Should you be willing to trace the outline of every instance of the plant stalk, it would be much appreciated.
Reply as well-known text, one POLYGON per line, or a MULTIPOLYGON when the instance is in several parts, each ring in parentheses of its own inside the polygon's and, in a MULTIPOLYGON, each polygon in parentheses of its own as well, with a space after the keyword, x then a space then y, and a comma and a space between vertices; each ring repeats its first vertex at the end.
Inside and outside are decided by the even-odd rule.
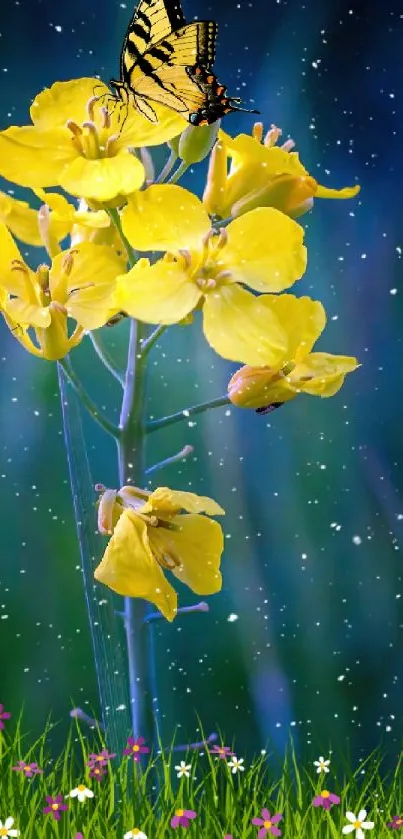
MULTIPOLYGON (((119 426, 120 436, 117 442, 118 449, 119 479, 120 486, 131 484, 142 488, 145 478, 145 378, 146 368, 141 355, 141 343, 145 327, 132 319, 131 324, 126 374, 119 426)), ((133 736, 146 736, 148 726, 146 702, 147 682, 147 670, 145 642, 143 624, 146 613, 146 606, 143 600, 126 596, 124 600, 123 618, 126 637, 130 702, 133 736)))

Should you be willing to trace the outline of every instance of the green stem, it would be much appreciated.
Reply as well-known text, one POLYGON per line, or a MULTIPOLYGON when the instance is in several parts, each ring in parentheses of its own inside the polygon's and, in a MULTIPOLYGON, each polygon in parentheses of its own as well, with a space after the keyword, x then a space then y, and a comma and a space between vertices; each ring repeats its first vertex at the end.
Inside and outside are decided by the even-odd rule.
POLYGON ((110 435, 116 439, 119 437, 119 429, 103 415, 99 409, 88 395, 75 372, 67 355, 58 362, 63 371, 87 410, 94 420, 110 435))
POLYGON ((201 413, 212 408, 221 407, 231 404, 230 399, 226 395, 216 399, 185 409, 177 413, 155 420, 149 421, 146 426, 147 434, 162 428, 184 420, 196 414, 201 413))
POLYGON ((137 256, 136 252, 127 239, 122 229, 119 212, 117 209, 109 207, 107 211, 119 235, 126 250, 129 263, 132 268, 137 260, 137 256))
MULTIPOLYGON (((133 484, 141 487, 144 483, 145 467, 144 457, 145 429, 145 375, 146 369, 141 356, 141 348, 142 334, 145 328, 143 324, 132 320, 131 324, 125 384, 120 419, 120 436, 118 442, 119 476, 120 485, 133 484)), ((142 630, 146 607, 143 600, 126 596, 124 600, 124 611, 123 616, 126 638, 129 675, 129 688, 133 736, 146 735, 148 725, 146 703, 146 677, 147 671, 145 641, 142 630)))
POLYGON ((112 359, 103 346, 101 341, 96 333, 91 330, 88 334, 95 351, 102 363, 105 367, 122 386, 124 385, 124 374, 115 364, 112 359))
POLYGON ((159 184, 164 183, 168 176, 171 172, 174 166, 177 159, 177 155, 175 151, 171 150, 169 157, 163 168, 160 173, 155 182, 159 184))
POLYGON ((180 178, 187 170, 189 168, 189 164, 188 164, 183 161, 181 161, 181 162, 177 169, 168 181, 169 184, 176 184, 177 182, 180 178))
POLYGON ((141 351, 143 359, 149 353, 153 346, 159 338, 165 332, 168 327, 165 325, 160 325, 146 338, 142 341, 141 346, 141 351))

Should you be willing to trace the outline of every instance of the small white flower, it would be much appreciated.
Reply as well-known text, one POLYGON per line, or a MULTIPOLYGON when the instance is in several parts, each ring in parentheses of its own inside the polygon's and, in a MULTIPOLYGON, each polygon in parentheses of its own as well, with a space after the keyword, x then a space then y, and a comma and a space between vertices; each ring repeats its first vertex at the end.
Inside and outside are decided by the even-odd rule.
POLYGON ((12 817, 8 817, 4 823, 0 820, 0 837, 16 837, 20 835, 20 831, 16 829, 11 829, 14 823, 14 819, 12 817))
POLYGON ((374 828, 374 822, 369 821, 367 822, 365 821, 367 814, 367 810, 361 809, 358 814, 357 818, 354 813, 350 812, 346 812, 346 817, 352 824, 344 826, 342 829, 342 834, 347 834, 355 830, 356 832, 356 839, 364 839, 364 835, 363 830, 368 830, 374 828))
POLYGON ((124 834, 124 839, 147 839, 147 837, 145 833, 141 831, 137 828, 133 828, 133 829, 129 831, 124 834))
POLYGON ((236 756, 233 756, 232 760, 227 762, 229 767, 230 767, 233 774, 237 773, 239 771, 244 771, 245 767, 241 764, 245 763, 243 758, 238 759, 236 756))
POLYGON ((182 760, 179 765, 175 765, 175 769, 177 772, 177 777, 179 778, 183 776, 190 777, 190 773, 191 765, 187 765, 185 761, 182 760))
POLYGON ((323 756, 320 756, 318 760, 313 762, 315 763, 314 764, 317 768, 317 773, 324 772, 330 772, 329 768, 330 760, 324 760, 323 756))
POLYGON ((77 797, 79 802, 82 803, 84 802, 86 798, 90 798, 94 797, 94 793, 84 785, 80 784, 79 786, 71 791, 67 797, 71 797, 72 798, 77 797))

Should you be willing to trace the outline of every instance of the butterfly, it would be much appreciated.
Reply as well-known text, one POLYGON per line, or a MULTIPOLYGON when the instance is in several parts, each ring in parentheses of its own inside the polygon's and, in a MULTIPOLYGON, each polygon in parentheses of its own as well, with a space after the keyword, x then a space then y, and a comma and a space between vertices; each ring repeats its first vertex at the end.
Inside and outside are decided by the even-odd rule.
MULTIPOLYGON (((228 112, 247 110, 239 107, 240 99, 228 96, 226 87, 220 84, 211 68, 214 61, 217 26, 214 21, 197 21, 187 24, 178 0, 140 0, 130 22, 124 41, 120 58, 120 80, 111 80, 110 84, 119 99, 127 102, 131 101, 138 110, 153 123, 158 120, 152 103, 159 103, 180 113, 194 126, 211 124, 228 112)), ((246 112, 260 113, 254 110, 246 112)))

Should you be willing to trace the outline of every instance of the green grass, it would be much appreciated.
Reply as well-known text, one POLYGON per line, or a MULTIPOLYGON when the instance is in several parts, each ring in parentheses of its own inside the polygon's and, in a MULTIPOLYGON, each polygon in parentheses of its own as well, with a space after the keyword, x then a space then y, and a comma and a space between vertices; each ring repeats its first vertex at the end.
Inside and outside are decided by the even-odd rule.
POLYGON ((150 839, 183 836, 193 839, 222 839, 228 833, 235 839, 253 839, 259 831, 250 821, 266 806, 272 814, 279 812, 284 814, 279 826, 285 839, 331 839, 342 836, 346 809, 357 813, 362 808, 367 810, 367 820, 375 822, 374 830, 365 831, 366 839, 392 836, 385 824, 402 810, 402 774, 399 761, 394 772, 381 779, 380 772, 382 759, 378 749, 354 770, 343 764, 338 782, 333 771, 336 766, 337 754, 333 756, 329 773, 317 775, 314 766, 299 766, 291 742, 280 776, 275 778, 265 755, 259 755, 240 773, 233 775, 224 760, 212 756, 208 750, 142 755, 140 767, 129 758, 111 760, 107 774, 100 783, 88 777, 87 755, 106 746, 95 735, 92 743, 83 735, 78 724, 73 725, 63 753, 54 761, 49 755, 49 736, 53 726, 49 723, 39 740, 30 746, 22 733, 20 720, 13 735, 1 731, 0 752, 1 771, 0 800, 0 821, 12 816, 15 820, 13 827, 21 831, 21 839, 72 838, 80 830, 86 839, 122 839, 125 832, 137 827, 150 839), (46 795, 67 794, 81 782, 94 791, 95 797, 81 804, 75 799, 65 798, 70 810, 62 813, 59 823, 42 812, 46 795), (194 809, 199 815, 188 829, 171 829, 170 822, 175 809, 194 809), (325 788, 340 796, 341 802, 327 811, 312 806, 312 798, 325 788), (38 763, 43 772, 30 780, 11 768, 21 759, 38 763), (178 780, 173 767, 182 760, 191 765, 191 777, 178 780))

